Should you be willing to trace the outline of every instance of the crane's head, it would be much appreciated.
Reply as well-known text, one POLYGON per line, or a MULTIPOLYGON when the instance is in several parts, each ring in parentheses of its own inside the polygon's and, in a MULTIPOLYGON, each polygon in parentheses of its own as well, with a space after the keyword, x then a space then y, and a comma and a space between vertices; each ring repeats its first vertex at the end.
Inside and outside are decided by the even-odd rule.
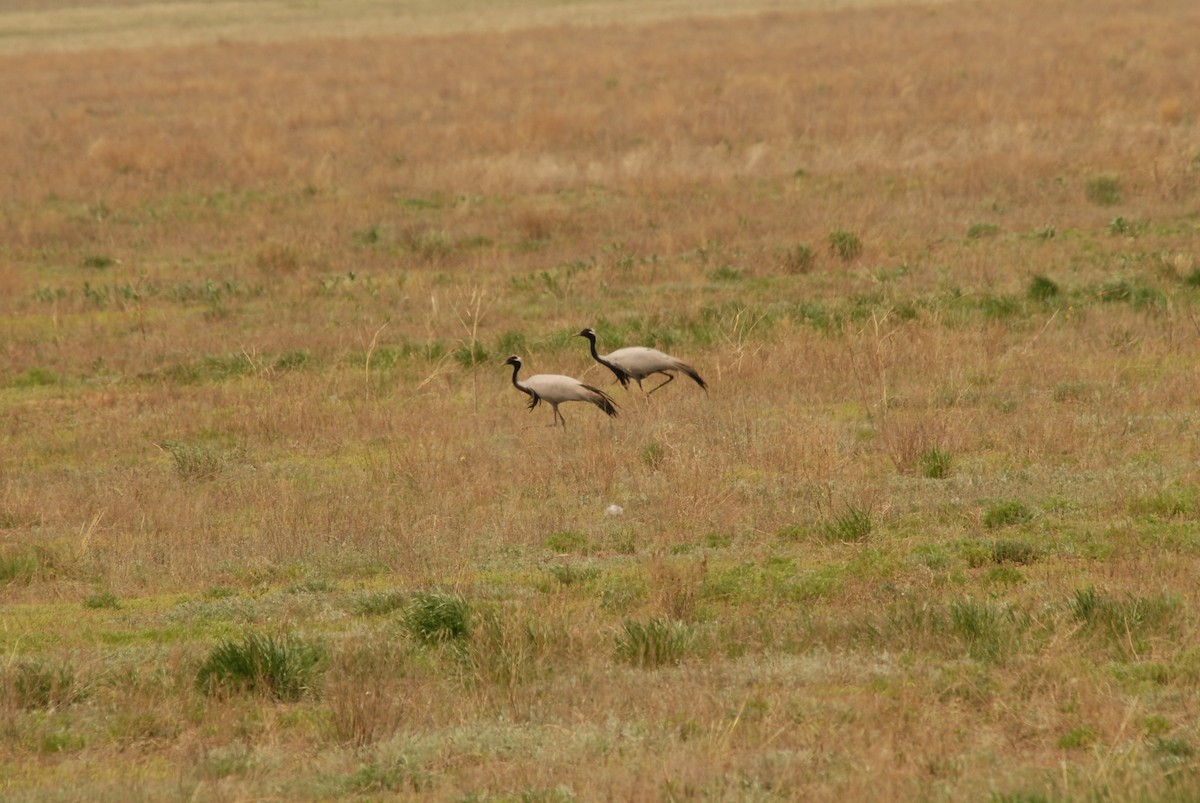
POLYGON ((587 339, 594 341, 596 337, 595 329, 589 328, 582 329, 576 336, 589 338, 587 339))
POLYGON ((522 363, 521 359, 516 355, 512 355, 503 363, 506 365, 511 365, 517 368, 521 367, 522 363))

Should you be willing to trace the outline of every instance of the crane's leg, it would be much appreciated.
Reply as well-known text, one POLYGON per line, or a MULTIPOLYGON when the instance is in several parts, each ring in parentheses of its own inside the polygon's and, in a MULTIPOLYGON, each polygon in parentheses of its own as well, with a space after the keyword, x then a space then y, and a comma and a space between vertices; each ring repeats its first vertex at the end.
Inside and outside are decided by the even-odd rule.
POLYGON ((674 374, 670 373, 663 371, 665 372, 660 372, 667 376, 667 379, 659 385, 654 387, 647 395, 649 395, 673 381, 675 377, 674 374))

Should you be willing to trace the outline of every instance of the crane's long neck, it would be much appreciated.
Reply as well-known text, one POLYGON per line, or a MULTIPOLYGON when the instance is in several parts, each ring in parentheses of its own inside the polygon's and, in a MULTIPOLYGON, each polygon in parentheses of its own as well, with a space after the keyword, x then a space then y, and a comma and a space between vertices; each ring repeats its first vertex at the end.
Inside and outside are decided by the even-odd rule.
POLYGON ((589 342, 591 353, 595 361, 615 371, 619 370, 600 355, 597 350, 595 337, 592 336, 587 338, 589 342))
POLYGON ((518 390, 532 397, 534 396, 533 392, 518 381, 517 377, 521 366, 518 363, 513 365, 512 383, 518 390))

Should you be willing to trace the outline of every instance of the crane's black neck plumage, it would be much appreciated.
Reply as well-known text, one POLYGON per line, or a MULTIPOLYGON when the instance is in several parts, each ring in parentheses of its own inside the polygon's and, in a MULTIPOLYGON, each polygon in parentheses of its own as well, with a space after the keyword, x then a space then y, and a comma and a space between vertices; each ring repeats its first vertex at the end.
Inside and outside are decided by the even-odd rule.
POLYGON ((530 408, 536 405, 539 400, 538 396, 530 389, 520 384, 517 378, 521 365, 520 361, 516 361, 511 363, 513 367, 512 384, 520 391, 526 394, 530 397, 530 408))
POLYGON ((589 340, 591 354, 595 361, 606 367, 613 372, 617 379, 623 386, 627 385, 629 377, 625 371, 604 358, 598 353, 596 345, 596 337, 594 332, 590 330, 585 330, 580 334, 589 340))

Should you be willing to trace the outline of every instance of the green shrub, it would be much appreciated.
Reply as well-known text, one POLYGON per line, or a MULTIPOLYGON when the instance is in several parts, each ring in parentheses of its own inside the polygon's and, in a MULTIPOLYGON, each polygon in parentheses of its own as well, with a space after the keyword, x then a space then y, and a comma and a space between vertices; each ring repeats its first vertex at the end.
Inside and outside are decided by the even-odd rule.
POLYGON ((1125 220, 1122 216, 1117 216, 1112 219, 1107 226, 1109 233, 1115 236, 1119 236, 1136 237, 1145 230, 1147 224, 1125 220))
POLYGON ((17 388, 25 388, 55 385, 61 381, 60 377, 52 371, 38 367, 33 367, 18 375, 10 381, 10 386, 17 388))
POLYGON ((567 564, 554 564, 547 569, 548 573, 564 586, 569 586, 584 583, 597 578, 601 572, 594 566, 574 566, 567 564))
POLYGON ((1027 291, 1027 297, 1035 301, 1047 301, 1055 298, 1060 295, 1060 289, 1057 283, 1045 276, 1041 275, 1036 275, 1031 278, 1027 291))
POLYGON ((241 641, 226 640, 214 647, 198 671, 195 686, 209 696, 224 693, 247 693, 262 694, 281 701, 296 701, 311 692, 316 677, 326 662, 327 654, 322 646, 285 635, 280 637, 247 633, 241 641))
POLYGON ((85 598, 83 602, 85 607, 93 609, 116 609, 120 607, 118 598, 110 591, 100 591, 85 598))
POLYGON ((205 480, 214 478, 225 468, 227 460, 225 451, 216 445, 208 443, 187 443, 175 441, 164 441, 161 446, 170 454, 177 472, 186 480, 205 480))
POLYGON ((849 542, 863 542, 868 538, 873 528, 870 511, 851 505, 831 522, 825 524, 825 536, 828 541, 849 542))
POLYGON ((0 584, 15 583, 26 584, 56 576, 62 571, 59 559, 49 548, 39 545, 30 547, 7 549, 0 549, 0 584))
POLYGON ((391 591, 387 592, 374 592, 357 600, 354 607, 357 614, 365 616, 375 616, 384 615, 402 609, 408 601, 408 595, 400 591, 391 591))
POLYGON ((274 361, 274 369, 281 371, 287 371, 300 369, 308 363, 310 359, 310 353, 305 349, 295 349, 283 353, 274 361))
POLYGON ((35 658, 18 662, 4 673, 4 685, 8 687, 10 699, 16 707, 24 709, 55 709, 82 699, 82 691, 73 668, 65 664, 51 665, 35 658))
POLYGON ((693 629, 686 624, 663 617, 657 617, 644 622, 625 620, 616 640, 615 654, 617 660, 638 667, 649 668, 678 663, 695 642, 696 637, 693 629))
POLYGON ((1007 611, 992 603, 967 599, 950 603, 949 610, 951 631, 967 646, 969 654, 978 660, 996 660, 1002 657, 1002 651, 1006 637, 1007 611))
POLYGON ((829 233, 829 248, 830 252, 846 262, 852 261, 862 254, 863 246, 860 238, 852 232, 839 229, 835 229, 829 233))
POLYGON ((952 458, 951 454, 936 447, 931 447, 919 455, 917 461, 920 472, 924 477, 932 479, 944 479, 950 475, 952 466, 952 458))
POLYGON ((412 637, 425 644, 435 644, 463 640, 469 635, 471 627, 471 606, 466 600, 455 594, 440 592, 420 592, 415 594, 404 610, 403 623, 412 637))
POLYGON ((1067 750, 1078 749, 1083 749, 1092 745, 1097 740, 1097 734, 1094 728, 1090 726, 1081 726, 1073 729, 1058 739, 1057 746, 1061 749, 1067 750))
POLYGON ((557 553, 587 553, 589 544, 588 538, 583 532, 571 530, 557 532, 547 536, 544 543, 546 548, 557 553))
POLYGON ((1142 652, 1148 637, 1168 633, 1174 629, 1181 607, 1178 599, 1165 595, 1147 597, 1131 596, 1121 599, 1112 599, 1090 586, 1076 592, 1071 603, 1072 615, 1082 625, 1081 632, 1102 637, 1124 654, 1135 655, 1142 652))
POLYGON ((1111 206, 1120 203, 1122 199, 1122 194, 1118 177, 1110 174, 1103 174, 1091 178, 1087 181, 1085 189, 1085 196, 1091 202, 1101 206, 1111 206))
POLYGON ((465 344, 455 349, 452 354, 456 362, 463 368, 471 368, 487 362, 488 358, 488 352, 481 342, 475 341, 470 344, 465 344))
POLYGON ((1032 519, 1034 515, 1032 511, 1019 501, 1008 501, 992 507, 986 513, 983 520, 984 527, 992 529, 1023 523, 1032 519))
POLYGON ((643 446, 639 456, 642 463, 653 470, 658 470, 662 468, 666 458, 666 451, 660 442, 652 441, 643 446))
POLYGON ((968 239, 979 239, 994 236, 999 233, 1000 229, 998 225, 990 223, 976 223, 969 226, 966 235, 968 239))
POLYGON ((811 272, 815 265, 816 255, 813 249, 808 244, 799 244, 783 252, 782 263, 784 271, 789 274, 805 274, 811 272))
POLYGON ((110 267, 118 263, 116 259, 105 255, 89 255, 83 259, 82 264, 85 268, 102 269, 110 267))
POLYGON ((1010 563, 1024 565, 1035 562, 1039 557, 1039 553, 1036 547, 1029 543, 1021 541, 1003 540, 993 542, 991 557, 993 563, 998 564, 1010 563))

